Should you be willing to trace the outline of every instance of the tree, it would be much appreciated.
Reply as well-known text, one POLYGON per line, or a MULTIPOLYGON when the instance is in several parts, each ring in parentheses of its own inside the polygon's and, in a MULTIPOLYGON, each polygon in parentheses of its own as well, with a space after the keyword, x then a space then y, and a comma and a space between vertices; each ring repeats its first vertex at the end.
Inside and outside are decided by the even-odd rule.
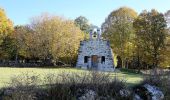
POLYGON ((170 35, 169 35, 165 38, 167 38, 166 41, 165 47, 167 47, 161 51, 160 59, 160 63, 161 67, 168 68, 166 67, 170 68, 170 35))
POLYGON ((65 19, 61 17, 57 16, 53 16, 48 14, 43 14, 40 16, 34 17, 32 18, 30 23, 24 26, 15 26, 15 30, 13 35, 12 36, 12 37, 15 41, 15 47, 14 45, 16 52, 16 60, 22 58, 29 60, 36 61, 38 60, 43 62, 48 65, 50 64, 54 64, 54 65, 60 62, 66 65, 68 64, 69 66, 74 64, 76 60, 76 58, 78 54, 78 50, 80 41, 84 38, 83 32, 77 27, 75 25, 73 21, 71 20, 65 19))
POLYGON ((169 10, 164 14, 167 24, 168 28, 170 28, 170 10, 169 10))
POLYGON ((15 54, 15 59, 16 63, 18 63, 18 59, 24 58, 28 58, 30 57, 30 53, 28 51, 28 44, 29 44, 28 42, 29 34, 32 32, 30 28, 26 25, 18 25, 14 27, 14 31, 11 37, 12 37, 13 41, 14 46, 15 44, 14 48, 16 53, 15 54))
POLYGON ((9 58, 11 51, 12 50, 10 46, 8 45, 10 45, 9 42, 11 41, 12 42, 10 38, 10 36, 13 30, 13 24, 12 23, 7 17, 4 10, 0 8, 0 59, 3 60, 1 59, 5 59, 9 58), (6 47, 10 47, 9 49, 6 47), (8 51, 10 52, 7 52, 8 51))
POLYGON ((160 56, 162 56, 162 60, 160 65, 164 67, 170 67, 170 56, 169 58, 170 54, 170 10, 168 10, 164 15, 164 16, 166 20, 168 29, 167 28, 168 32, 168 35, 166 37, 166 43, 165 44, 166 48, 162 51, 162 55, 160 56))
POLYGON ((160 58, 161 52, 164 48, 165 46, 166 32, 167 34, 166 27, 166 20, 164 19, 164 15, 161 13, 160 13, 153 9, 151 12, 143 11, 138 17, 135 21, 134 24, 135 30, 136 32, 136 36, 138 40, 138 42, 136 42, 136 45, 139 50, 142 51, 144 58, 145 62, 152 64, 152 66, 157 67, 158 67, 160 58))
POLYGON ((6 36, 5 38, 4 36, 3 42, 1 44, 0 52, 1 56, 0 54, 1 60, 5 60, 3 61, 7 60, 10 60, 14 58, 15 56, 16 51, 15 50, 15 41, 10 37, 12 36, 6 36))
POLYGON ((11 33, 12 33, 13 29, 13 24, 7 17, 4 10, 0 8, 0 45, 3 41, 3 39, 11 33))
POLYGON ((117 66, 124 67, 125 65, 125 59, 128 59, 129 57, 132 53, 130 55, 130 49, 132 49, 131 46, 132 48, 131 38, 133 38, 134 32, 133 25, 133 21, 137 16, 137 14, 133 9, 125 7, 123 7, 116 10, 111 12, 111 13, 102 25, 103 37, 110 41, 111 45, 113 49, 113 52, 116 53, 119 59, 122 63, 121 64, 123 65, 119 65, 117 66))
POLYGON ((77 17, 74 21, 74 22, 76 25, 77 26, 81 29, 80 30, 84 31, 85 33, 89 33, 90 29, 90 25, 88 19, 82 16, 77 17))

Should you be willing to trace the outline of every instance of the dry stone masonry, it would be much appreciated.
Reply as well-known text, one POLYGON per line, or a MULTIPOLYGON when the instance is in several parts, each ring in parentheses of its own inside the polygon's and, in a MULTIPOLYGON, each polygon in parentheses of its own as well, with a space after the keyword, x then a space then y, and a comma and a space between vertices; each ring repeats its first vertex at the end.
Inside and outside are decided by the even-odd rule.
POLYGON ((101 35, 100 31, 101 30, 97 29, 97 32, 94 30, 90 32, 90 39, 88 40, 81 41, 80 44, 79 53, 76 67, 78 68, 87 69, 93 69, 103 71, 114 71, 114 65, 112 49, 111 49, 109 41, 101 39, 100 35, 101 35))

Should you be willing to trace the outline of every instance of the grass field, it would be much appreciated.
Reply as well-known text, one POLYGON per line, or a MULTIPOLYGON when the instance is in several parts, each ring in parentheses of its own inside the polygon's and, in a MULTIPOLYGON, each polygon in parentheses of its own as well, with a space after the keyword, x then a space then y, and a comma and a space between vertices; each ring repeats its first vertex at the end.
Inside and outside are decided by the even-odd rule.
MULTIPOLYGON (((0 67, 0 88, 8 86, 8 84, 10 81, 11 77, 19 75, 23 75, 25 73, 29 73, 31 75, 36 74, 41 75, 39 76, 43 78, 45 75, 50 74, 55 74, 57 75, 58 73, 65 72, 65 73, 70 72, 74 72, 78 73, 86 71, 87 70, 82 70, 74 68, 16 68, 4 67, 0 67)), ((117 72, 113 72, 109 73, 114 77, 115 75, 119 78, 124 79, 127 83, 129 85, 133 85, 139 83, 143 78, 142 74, 138 74, 130 72, 124 71, 121 71, 117 72)))

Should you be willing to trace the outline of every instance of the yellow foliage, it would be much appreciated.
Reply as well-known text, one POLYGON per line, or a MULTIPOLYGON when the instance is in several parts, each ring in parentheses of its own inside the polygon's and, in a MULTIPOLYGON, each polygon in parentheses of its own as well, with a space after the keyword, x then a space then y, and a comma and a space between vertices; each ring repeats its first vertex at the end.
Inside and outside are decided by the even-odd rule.
POLYGON ((13 24, 7 17, 4 10, 0 8, 0 45, 3 41, 3 38, 10 34, 13 30, 13 24))
MULTIPOLYGON (((31 56, 36 56, 40 58, 46 59, 47 58, 51 58, 55 60, 66 59, 67 59, 68 63, 69 61, 68 59, 73 60, 77 55, 80 41, 84 39, 84 35, 81 30, 77 27, 75 25, 73 21, 58 16, 54 16, 47 14, 43 14, 40 16, 32 18, 32 20, 30 26, 32 30, 33 30, 28 37, 30 37, 30 39, 26 40, 29 42, 30 40, 30 43, 28 43, 29 47, 33 49, 30 54, 34 54, 31 56)), ((71 60, 70 62, 71 63, 71 60)))

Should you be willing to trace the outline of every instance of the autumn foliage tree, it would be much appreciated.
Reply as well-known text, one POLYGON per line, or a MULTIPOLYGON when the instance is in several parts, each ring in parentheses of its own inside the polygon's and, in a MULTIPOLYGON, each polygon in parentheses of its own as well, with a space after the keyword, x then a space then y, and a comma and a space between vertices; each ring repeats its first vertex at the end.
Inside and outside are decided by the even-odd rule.
POLYGON ((15 55, 14 60, 15 58, 16 63, 18 63, 19 58, 20 60, 26 58, 32 58, 29 56, 31 56, 30 52, 29 51, 28 53, 29 49, 30 42, 29 42, 31 38, 31 35, 29 35, 33 32, 31 28, 30 30, 30 26, 29 28, 28 25, 22 25, 24 26, 20 25, 18 25, 14 27, 14 31, 12 35, 13 36, 11 36, 14 41, 13 43, 15 46, 14 45, 15 51, 15 55))
POLYGON ((74 22, 76 25, 77 26, 83 31, 87 33, 90 31, 90 25, 88 19, 83 16, 81 16, 77 17, 74 21, 74 22))
POLYGON ((55 64, 59 62, 65 64, 69 65, 73 65, 75 62, 77 55, 80 41, 84 38, 84 37, 81 30, 77 27, 75 25, 73 21, 65 19, 60 17, 47 14, 43 14, 40 16, 34 17, 31 19, 31 23, 25 26, 16 27, 15 29, 15 33, 14 37, 16 40, 18 51, 17 53, 21 56, 21 55, 29 59, 38 59, 43 61, 47 63, 55 64))
POLYGON ((10 34, 12 33, 13 29, 13 24, 11 20, 7 18, 7 17, 4 10, 0 8, 0 56, 1 60, 5 58, 8 58, 9 55, 6 49, 8 48, 5 46, 9 46, 10 47, 7 42, 10 42, 6 40, 10 39, 10 34))
POLYGON ((134 25, 136 33, 136 36, 138 40, 136 41, 136 45, 139 50, 143 52, 139 52, 137 49, 139 55, 139 53, 142 53, 143 57, 143 60, 148 63, 154 67, 158 67, 158 66, 160 63, 162 50, 164 49, 165 45, 166 36, 167 32, 166 27, 167 25, 163 14, 156 11, 157 10, 153 10, 150 12, 144 11, 138 16, 139 17, 135 20, 134 25))
POLYGON ((118 9, 111 12, 102 25, 103 37, 108 40, 110 41, 113 51, 117 56, 118 62, 118 67, 123 67, 121 66, 128 68, 128 65, 133 66, 137 68, 151 66, 155 67, 162 66, 168 66, 169 60, 168 62, 169 54, 169 35, 167 34, 168 30, 166 20, 169 24, 169 11, 165 14, 165 18, 162 13, 157 12, 156 10, 152 10, 151 12, 144 11, 139 15, 137 17, 137 13, 132 9, 126 7, 122 7, 118 9), (167 20, 164 19, 166 18, 167 20))
POLYGON ((110 13, 110 14, 103 24, 102 23, 103 37, 108 40, 109 40, 113 49, 113 52, 118 56, 120 63, 118 63, 118 66, 121 67, 125 67, 125 60, 130 58, 128 57, 132 54, 131 49, 133 49, 131 41, 133 37, 134 33, 133 24, 134 19, 137 17, 137 13, 132 9, 127 7, 122 7, 118 9, 110 13))
POLYGON ((4 10, 0 8, 0 43, 2 43, 3 39, 11 33, 12 33, 13 28, 13 24, 11 20, 7 18, 7 17, 4 10))

